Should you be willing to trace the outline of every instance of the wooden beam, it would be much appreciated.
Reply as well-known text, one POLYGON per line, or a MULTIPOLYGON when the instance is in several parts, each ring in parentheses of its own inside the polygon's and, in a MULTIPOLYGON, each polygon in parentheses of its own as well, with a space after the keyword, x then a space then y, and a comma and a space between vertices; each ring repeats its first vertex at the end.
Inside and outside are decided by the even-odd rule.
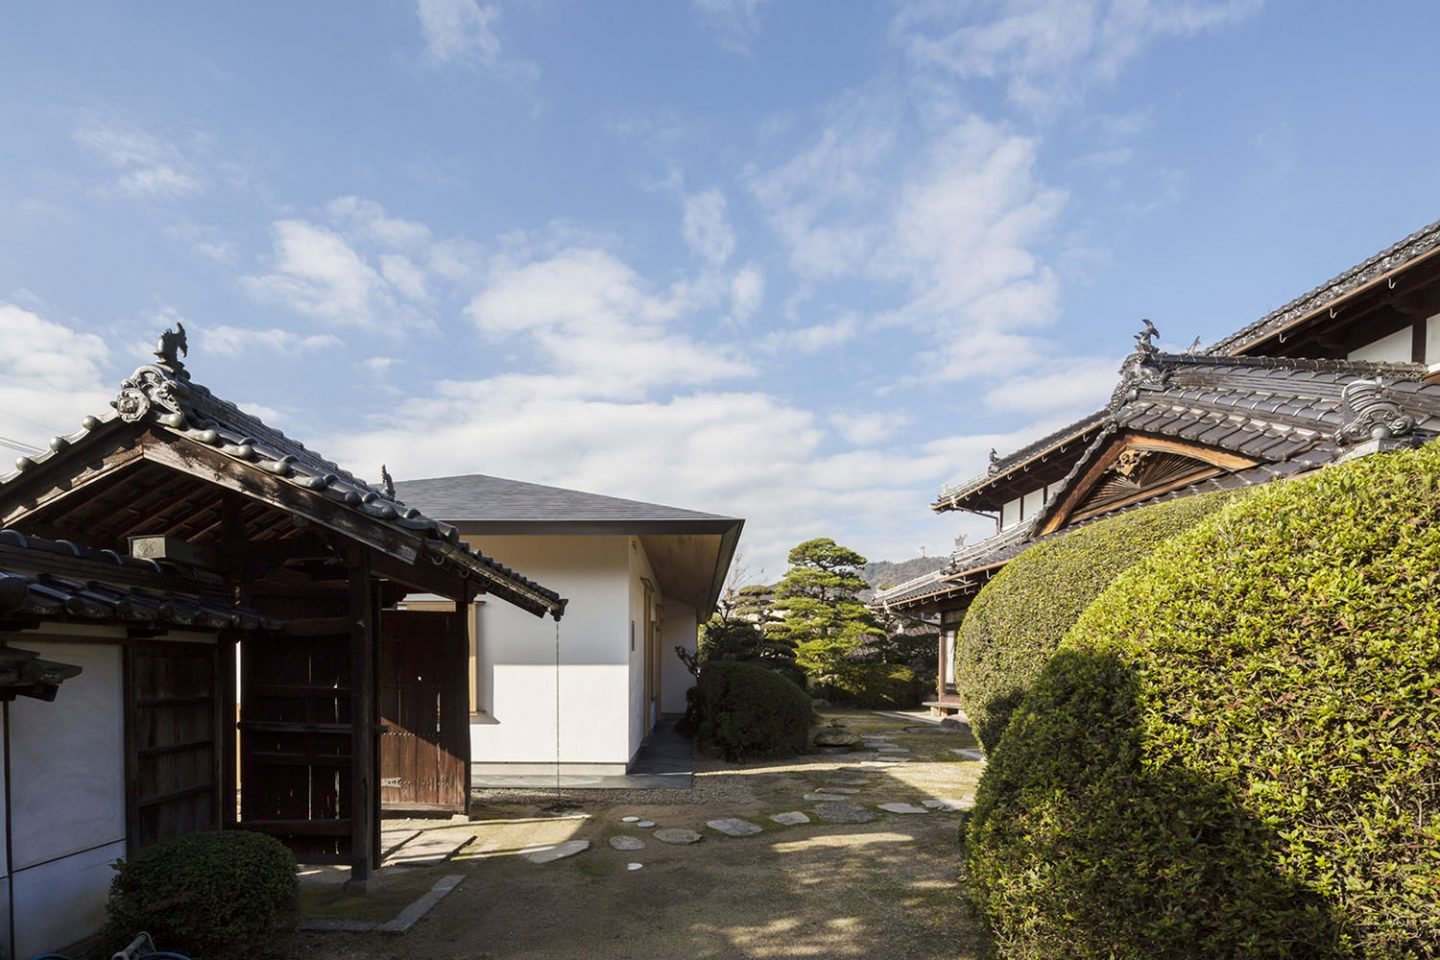
POLYGON ((320 493, 310 491, 262 471, 253 464, 235 459, 203 445, 179 438, 148 435, 141 440, 144 458, 263 502, 279 510, 302 517, 318 525, 405 563, 412 563, 423 550, 421 539, 388 524, 370 519, 320 493))
POLYGON ((351 762, 349 769, 349 783, 342 788, 348 791, 351 820, 350 841, 351 883, 362 884, 367 881, 376 857, 373 837, 378 827, 379 808, 372 795, 378 787, 377 711, 375 659, 379 644, 376 619, 374 615, 369 551, 352 547, 348 565, 350 579, 348 615, 350 630, 350 671, 351 762))
POLYGON ((0 526, 11 527, 26 517, 77 495, 99 481, 136 466, 141 462, 141 452, 138 447, 113 442, 93 444, 80 443, 42 463, 38 464, 0 488, 0 526))
POLYGON ((374 556, 371 560, 372 575, 406 584, 414 588, 452 599, 458 599, 470 591, 472 596, 475 587, 470 584, 467 578, 444 567, 438 566, 427 560, 405 563, 386 556, 374 556))

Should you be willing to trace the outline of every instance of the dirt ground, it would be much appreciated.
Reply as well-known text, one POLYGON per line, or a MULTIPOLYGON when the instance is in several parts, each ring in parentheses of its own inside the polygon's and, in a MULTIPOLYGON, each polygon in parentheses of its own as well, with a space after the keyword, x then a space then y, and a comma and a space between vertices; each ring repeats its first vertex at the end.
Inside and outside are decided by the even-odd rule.
POLYGON ((911 753, 865 751, 744 765, 698 760, 694 790, 483 795, 468 824, 416 821, 405 826, 428 832, 471 832, 477 836, 454 859, 437 867, 387 867, 367 902, 311 890, 305 899, 310 915, 379 920, 447 874, 461 874, 462 883, 406 934, 304 932, 281 946, 285 956, 318 960, 397 960, 401 958, 522 960, 855 957, 891 960, 948 960, 984 956, 984 939, 964 913, 958 886, 957 813, 893 814, 876 810, 878 803, 971 799, 983 764, 951 752, 976 746, 968 731, 907 733, 906 728, 928 725, 878 714, 825 711, 822 723, 838 719, 860 734, 885 737, 911 753), (874 822, 855 825, 824 823, 803 795, 836 778, 863 778, 851 798, 878 815, 874 822), (664 844, 620 819, 628 815, 701 832, 703 840, 687 847, 664 844), (573 839, 590 840, 591 849, 567 859, 536 865, 517 855, 524 847, 573 839), (766 828, 761 834, 733 839, 705 826, 707 819, 742 817, 766 828), (769 815, 797 810, 811 815, 812 823, 781 827, 769 815), (607 840, 620 833, 644 840, 641 851, 614 851, 607 840), (545 812, 559 798, 579 804, 565 813, 545 812), (875 760, 908 756, 908 762, 879 766, 875 760))

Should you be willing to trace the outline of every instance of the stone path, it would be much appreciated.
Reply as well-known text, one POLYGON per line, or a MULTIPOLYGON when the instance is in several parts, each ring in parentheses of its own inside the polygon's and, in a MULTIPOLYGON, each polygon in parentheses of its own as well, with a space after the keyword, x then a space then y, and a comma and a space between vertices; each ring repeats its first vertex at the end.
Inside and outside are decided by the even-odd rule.
POLYGON ((737 818, 724 818, 707 821, 707 826, 731 837, 743 837, 753 835, 762 832, 763 828, 749 821, 737 818))
POLYGON ((636 837, 625 835, 620 835, 609 838, 609 844, 614 849, 624 851, 630 851, 644 849, 646 845, 643 841, 636 837))
POLYGON ((537 864, 543 864, 570 857, 585 851, 589 849, 591 845, 589 840, 572 840, 561 843, 545 845, 520 851, 520 855, 529 862, 537 864))
POLYGON ((674 845, 687 845, 699 842, 704 838, 701 834, 692 830, 681 828, 662 828, 655 831, 653 835, 659 841, 674 845))

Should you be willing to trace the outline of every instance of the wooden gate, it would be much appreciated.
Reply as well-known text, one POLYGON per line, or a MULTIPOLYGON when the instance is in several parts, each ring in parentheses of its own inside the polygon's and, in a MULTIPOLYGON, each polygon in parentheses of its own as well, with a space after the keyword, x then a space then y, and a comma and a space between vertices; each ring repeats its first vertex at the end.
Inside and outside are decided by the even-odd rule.
POLYGON ((250 637, 241 646, 241 781, 240 826, 280 837, 304 863, 345 863, 351 861, 352 796, 350 776, 352 743, 350 634, 306 636, 250 637))
POLYGON ((381 738, 381 809, 464 813, 468 810, 469 770, 468 642, 464 612, 385 611, 381 615, 380 714, 385 731, 381 738))
POLYGON ((125 655, 126 714, 125 725, 127 793, 127 834, 131 854, 168 839, 220 826, 220 768, 222 749, 216 733, 229 727, 222 723, 217 702, 217 647, 213 644, 159 643, 128 646, 125 655))

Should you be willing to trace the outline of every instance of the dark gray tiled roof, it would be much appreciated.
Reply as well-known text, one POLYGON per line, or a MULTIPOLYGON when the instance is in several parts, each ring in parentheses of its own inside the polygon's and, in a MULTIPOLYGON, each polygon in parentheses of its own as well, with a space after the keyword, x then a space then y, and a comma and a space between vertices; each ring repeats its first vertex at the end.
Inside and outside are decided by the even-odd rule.
POLYGON ((1086 416, 1027 445, 1014 452, 999 458, 985 474, 944 487, 932 508, 940 509, 945 504, 965 497, 1039 456, 1069 442, 1081 440, 1102 426, 1106 411, 1102 410, 1086 416))
POLYGON ((979 572, 1008 562, 1030 546, 1034 522, 1026 521, 1010 528, 993 537, 962 548, 953 553, 947 566, 876 594, 872 601, 874 605, 885 608, 900 608, 938 599, 956 597, 977 591, 984 581, 973 576, 979 572))
POLYGON ((154 628, 185 627, 201 630, 237 629, 250 631, 279 629, 280 622, 257 611, 206 594, 177 591, 172 583, 192 573, 159 561, 137 560, 109 551, 84 548, 65 541, 52 541, 26 536, 14 530, 2 530, 0 540, 0 618, 22 615, 37 619, 113 623, 154 628))
POLYGON ((735 518, 479 474, 395 482, 396 493, 429 514, 453 523, 496 521, 558 523, 577 522, 694 524, 727 526, 740 522, 735 518))
POLYGON ((449 561, 483 584, 487 592, 538 614, 561 615, 565 601, 556 593, 475 550, 460 538, 458 528, 439 522, 386 491, 359 478, 190 379, 189 373, 172 357, 139 368, 122 386, 109 414, 86 418, 80 433, 52 439, 49 452, 16 460, 17 471, 0 478, 0 487, 116 421, 148 424, 214 449, 235 460, 249 463, 266 473, 346 507, 370 523, 395 528, 421 539, 426 553, 438 561, 449 561))
POLYGON ((1227 336, 1204 351, 1212 356, 1237 353, 1307 315, 1322 309, 1358 289, 1440 248, 1440 221, 1436 221, 1254 322, 1227 336))

